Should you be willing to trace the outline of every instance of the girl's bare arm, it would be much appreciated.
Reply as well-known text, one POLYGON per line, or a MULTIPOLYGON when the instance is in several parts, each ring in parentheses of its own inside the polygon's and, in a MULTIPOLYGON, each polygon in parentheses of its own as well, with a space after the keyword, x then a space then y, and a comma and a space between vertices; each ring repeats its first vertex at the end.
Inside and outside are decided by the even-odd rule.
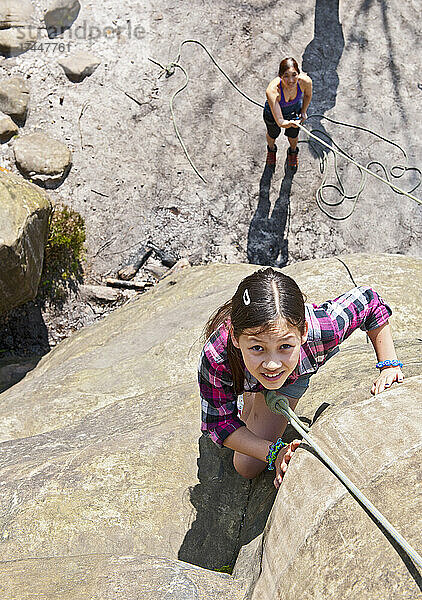
MULTIPOLYGON (((368 332, 368 336, 372 342, 378 361, 391 360, 397 359, 396 353, 389 323, 388 321, 382 325, 368 332)), ((402 383, 404 377, 400 367, 386 367, 380 371, 379 375, 372 386, 371 393, 376 394, 381 392, 390 387, 393 382, 402 383)))

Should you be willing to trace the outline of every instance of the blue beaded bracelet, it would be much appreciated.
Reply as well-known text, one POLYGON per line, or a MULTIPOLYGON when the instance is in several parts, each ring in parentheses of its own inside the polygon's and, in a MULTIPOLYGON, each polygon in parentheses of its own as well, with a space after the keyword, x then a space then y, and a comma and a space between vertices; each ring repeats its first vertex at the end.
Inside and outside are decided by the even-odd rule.
POLYGON ((277 457, 281 448, 282 448, 287 445, 287 444, 283 442, 281 438, 278 438, 277 441, 269 446, 269 451, 267 456, 266 459, 268 463, 268 470, 274 470, 274 464, 277 457))
POLYGON ((393 360, 387 360, 381 361, 376 364, 376 368, 382 369, 384 367, 403 367, 403 363, 400 361, 395 359, 393 360))

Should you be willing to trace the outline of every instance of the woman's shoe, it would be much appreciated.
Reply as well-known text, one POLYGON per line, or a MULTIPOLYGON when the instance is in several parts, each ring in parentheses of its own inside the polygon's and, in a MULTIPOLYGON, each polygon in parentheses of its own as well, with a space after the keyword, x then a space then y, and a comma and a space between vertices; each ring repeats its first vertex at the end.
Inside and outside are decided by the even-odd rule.
POLYGON ((293 150, 289 147, 287 151, 287 161, 288 167, 292 168, 297 169, 298 165, 298 153, 299 149, 293 150))

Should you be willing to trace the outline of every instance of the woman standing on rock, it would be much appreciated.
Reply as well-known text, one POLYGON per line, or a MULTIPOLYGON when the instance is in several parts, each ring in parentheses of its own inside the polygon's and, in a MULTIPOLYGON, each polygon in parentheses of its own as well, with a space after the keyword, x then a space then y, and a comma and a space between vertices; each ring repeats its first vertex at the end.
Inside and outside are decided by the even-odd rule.
POLYGON ((292 168, 298 168, 298 154, 297 141, 299 130, 297 122, 302 123, 307 117, 307 111, 312 95, 312 81, 309 76, 301 72, 295 59, 290 57, 281 61, 279 68, 279 76, 272 80, 269 84, 266 91, 266 99, 263 115, 267 130, 267 165, 275 167, 277 147, 274 143, 283 128, 290 144, 287 153, 288 166, 292 168))
POLYGON ((339 344, 358 328, 367 331, 377 356, 380 372, 370 391, 375 395, 390 387, 393 382, 403 382, 402 364, 397 360, 388 320, 392 311, 370 287, 357 287, 335 299, 318 306, 304 303, 303 295, 293 279, 271 268, 256 271, 241 281, 232 299, 219 308, 209 320, 204 331, 207 339, 200 358, 198 375, 202 406, 202 431, 217 444, 234 450, 234 466, 240 475, 252 479, 266 468, 275 469, 274 485, 278 488, 294 451, 301 444, 298 439, 287 445, 280 440, 288 422, 284 417, 271 411, 269 407, 275 396, 286 398, 293 411, 309 384, 309 379, 338 349, 339 344), (243 393, 243 407, 238 405, 238 397, 243 393))

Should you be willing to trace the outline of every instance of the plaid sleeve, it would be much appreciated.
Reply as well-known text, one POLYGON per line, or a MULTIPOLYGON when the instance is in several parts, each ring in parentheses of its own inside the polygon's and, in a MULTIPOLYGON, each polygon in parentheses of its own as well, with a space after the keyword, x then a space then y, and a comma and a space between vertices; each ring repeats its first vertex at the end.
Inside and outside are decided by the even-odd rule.
POLYGON ((353 289, 334 300, 326 302, 321 306, 333 322, 338 344, 345 340, 355 330, 359 328, 365 331, 369 331, 378 327, 387 322, 392 313, 391 309, 379 296, 372 288, 361 286, 353 289))
POLYGON ((237 402, 237 396, 234 391, 231 373, 224 361, 220 363, 213 359, 205 346, 201 355, 198 368, 198 379, 200 391, 202 412, 202 421, 201 430, 213 440, 217 445, 222 446, 226 438, 238 428, 245 425, 238 417, 237 402))

